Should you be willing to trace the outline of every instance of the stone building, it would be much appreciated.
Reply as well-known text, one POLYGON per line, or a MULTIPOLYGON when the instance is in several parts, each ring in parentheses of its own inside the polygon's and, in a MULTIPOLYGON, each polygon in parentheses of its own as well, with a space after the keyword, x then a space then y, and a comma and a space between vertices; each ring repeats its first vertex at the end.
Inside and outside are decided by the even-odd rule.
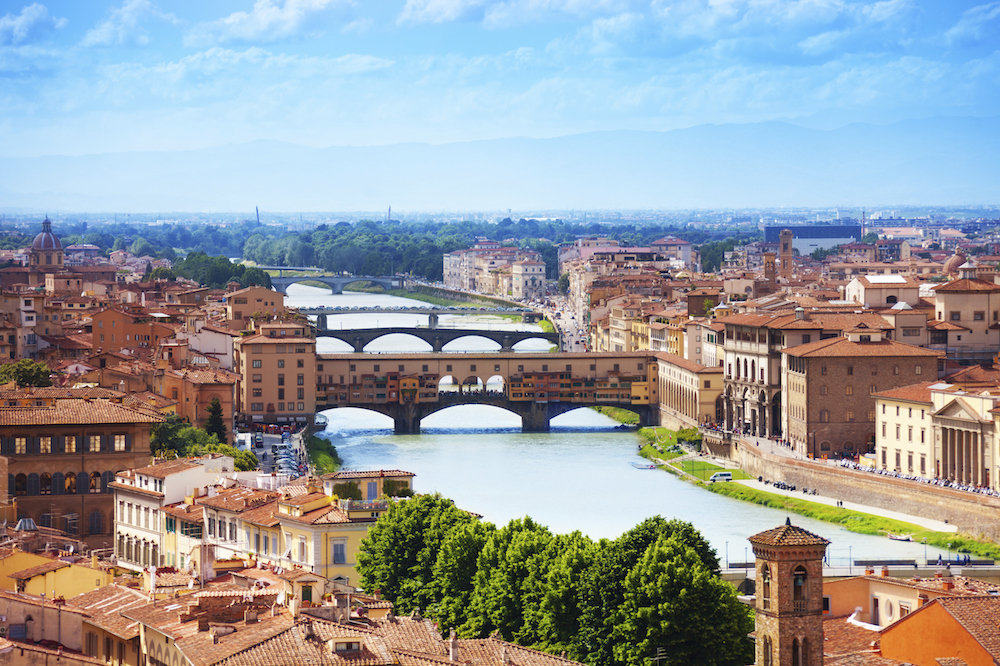
POLYGON ((8 458, 8 492, 16 496, 19 514, 34 519, 38 525, 62 529, 72 535, 78 535, 92 547, 110 546, 114 526, 112 483, 116 472, 146 464, 149 456, 151 427, 166 420, 159 412, 121 393, 104 389, 28 389, 0 391, 4 407, 0 412, 0 454, 8 458))
POLYGON ((822 665, 824 655, 823 598, 823 561, 829 541, 792 524, 787 519, 785 525, 749 537, 755 558, 756 603, 755 607, 756 639, 756 666, 791 666, 822 665))
POLYGON ((256 332, 235 341, 234 360, 237 371, 242 378, 238 394, 238 409, 247 424, 310 422, 316 411, 316 342, 311 333, 308 322, 286 320, 259 324, 256 332))
POLYGON ((783 350, 782 371, 783 416, 785 437, 798 452, 814 457, 852 455, 858 452, 868 452, 874 448, 876 423, 875 394, 883 390, 906 386, 937 377, 939 352, 884 339, 882 331, 862 323, 840 336, 824 339, 783 350))

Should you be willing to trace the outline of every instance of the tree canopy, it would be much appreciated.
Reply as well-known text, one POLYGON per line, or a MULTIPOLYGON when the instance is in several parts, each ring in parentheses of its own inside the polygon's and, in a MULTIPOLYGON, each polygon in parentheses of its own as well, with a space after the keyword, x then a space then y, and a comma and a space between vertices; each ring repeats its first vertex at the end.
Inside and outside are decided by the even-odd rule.
POLYGON ((185 422, 176 415, 171 415, 162 423, 153 427, 151 435, 150 449, 156 456, 170 458, 196 456, 211 453, 219 453, 233 457, 235 470, 240 471, 251 471, 257 469, 259 463, 253 451, 245 451, 219 442, 216 436, 185 422))
POLYGON ((404 614, 418 607, 446 634, 453 627, 463 637, 483 637, 495 632, 520 644, 600 666, 641 666, 660 647, 670 654, 669 664, 743 664, 752 660, 752 647, 745 635, 753 628, 748 609, 737 602, 734 587, 718 578, 718 558, 708 543, 689 523, 657 517, 648 519, 617 539, 595 542, 578 532, 557 536, 527 516, 498 528, 457 509, 452 502, 437 495, 425 495, 392 505, 365 537, 357 561, 362 586, 369 590, 377 588, 404 614))
POLYGON ((51 371, 47 364, 27 359, 22 359, 15 362, 0 365, 0 383, 7 383, 14 380, 19 387, 31 386, 38 387, 44 387, 53 386, 50 377, 51 371))

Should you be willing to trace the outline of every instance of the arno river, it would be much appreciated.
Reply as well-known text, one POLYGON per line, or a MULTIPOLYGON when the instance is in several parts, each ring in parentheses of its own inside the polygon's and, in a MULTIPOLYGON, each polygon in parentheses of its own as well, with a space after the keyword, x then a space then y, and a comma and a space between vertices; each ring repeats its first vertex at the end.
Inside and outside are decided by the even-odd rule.
MULTIPOLYGON (((691 522, 715 546, 721 562, 743 562, 752 557, 746 540, 749 535, 783 524, 787 513, 730 499, 706 491, 662 471, 634 469, 629 462, 642 460, 636 455, 639 439, 634 432, 613 431, 614 421, 585 408, 554 418, 550 434, 520 433, 520 418, 499 408, 468 405, 443 410, 424 419, 420 436, 394 436, 390 418, 370 411, 348 408, 325 411, 329 424, 324 435, 332 441, 349 469, 401 469, 414 472, 417 492, 438 492, 497 525, 526 514, 558 534, 578 530, 594 538, 615 537, 654 514, 691 522)), ((855 534, 836 526, 792 515, 792 522, 831 540, 828 556, 832 565, 847 566, 849 555, 856 559, 923 559, 924 544, 892 541, 886 538, 855 534)), ((287 304, 297 307, 383 305, 395 304, 417 308, 426 304, 409 299, 357 293, 332 296, 329 291, 294 284, 288 291, 287 304)), ((426 325, 426 318, 415 314, 381 315, 331 316, 329 326, 351 328, 381 325, 426 325)), ((372 343, 369 351, 429 351, 429 346, 415 338, 388 336, 372 343)), ((450 344, 445 351, 481 351, 499 348, 486 339, 467 338, 450 344)), ((320 352, 350 352, 348 345, 332 340, 320 340, 320 352)), ((520 351, 548 349, 548 342, 529 341, 517 346, 520 351)), ((458 319, 442 318, 442 325, 461 325, 458 319)), ((492 323, 488 325, 530 328, 518 323, 492 323)), ((927 554, 934 559, 938 551, 929 547, 927 554)))

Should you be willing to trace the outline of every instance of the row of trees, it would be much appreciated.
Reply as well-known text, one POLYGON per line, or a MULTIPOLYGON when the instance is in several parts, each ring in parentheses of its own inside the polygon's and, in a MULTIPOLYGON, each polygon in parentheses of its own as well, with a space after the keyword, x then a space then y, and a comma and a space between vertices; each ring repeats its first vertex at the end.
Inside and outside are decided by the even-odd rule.
POLYGON ((257 469, 258 459, 252 451, 245 451, 228 445, 228 431, 223 416, 223 411, 219 398, 214 398, 207 408, 208 417, 203 428, 197 428, 186 422, 176 415, 169 416, 166 421, 154 427, 151 434, 150 449, 157 457, 174 458, 197 456, 213 452, 233 457, 235 469, 239 471, 251 471, 257 469))
POLYGON ((652 517, 614 540, 594 541, 578 532, 559 536, 526 517, 499 528, 472 516, 438 495, 424 495, 393 505, 371 529, 359 552, 357 567, 364 589, 380 589, 402 615, 418 608, 445 632, 454 627, 462 637, 483 637, 495 632, 520 644, 589 663, 593 666, 643 665, 662 648, 661 665, 743 665, 753 660, 752 647, 746 636, 754 628, 749 609, 737 600, 734 587, 718 577, 718 560, 713 549, 689 523, 652 517))

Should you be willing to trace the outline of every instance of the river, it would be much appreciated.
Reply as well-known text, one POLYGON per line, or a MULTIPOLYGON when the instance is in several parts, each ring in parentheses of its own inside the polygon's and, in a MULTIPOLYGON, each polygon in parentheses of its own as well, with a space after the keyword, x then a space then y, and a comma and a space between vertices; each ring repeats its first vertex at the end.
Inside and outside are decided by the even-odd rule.
MULTIPOLYGON (((466 404, 435 413, 423 420, 420 436, 393 436, 391 418, 362 409, 342 408, 323 412, 330 419, 324 435, 332 441, 349 469, 403 469, 414 473, 417 492, 438 492, 497 525, 528 515, 558 534, 578 530, 593 538, 614 538, 646 518, 656 515, 690 521, 715 546, 721 562, 745 562, 752 557, 746 537, 784 523, 787 513, 713 494, 662 471, 634 469, 629 462, 643 460, 637 456, 639 437, 633 432, 613 431, 614 421, 587 408, 553 418, 551 433, 520 433, 520 417, 499 408, 466 404)), ((791 514, 792 522, 832 541, 827 554, 831 565, 847 566, 849 559, 923 559, 925 545, 853 533, 837 526, 791 514)), ((335 296, 324 290, 293 284, 285 301, 290 306, 399 305, 420 307, 420 302, 390 296, 347 293, 335 296)), ((424 351, 423 342, 410 337, 393 336, 397 344, 381 351, 424 351)), ((386 315, 341 315, 345 328, 369 326, 386 315)), ((495 344, 483 339, 469 338, 454 342, 469 351, 495 349, 495 344)), ((409 326, 421 317, 415 314, 392 317, 410 317, 409 326)), ((926 553, 934 559, 939 551, 927 547, 926 553)), ((327 351, 350 351, 339 347, 327 351)))

